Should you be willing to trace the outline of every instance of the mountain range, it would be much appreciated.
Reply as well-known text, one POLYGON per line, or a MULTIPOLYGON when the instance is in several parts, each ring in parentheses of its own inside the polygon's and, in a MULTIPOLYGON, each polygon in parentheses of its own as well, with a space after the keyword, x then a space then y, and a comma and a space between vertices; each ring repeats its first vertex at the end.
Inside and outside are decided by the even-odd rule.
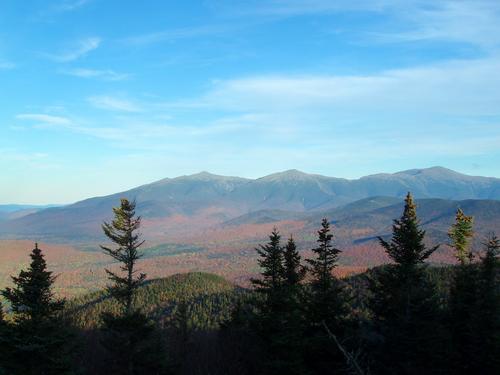
POLYGON ((458 205, 465 205, 482 218, 491 210, 495 211, 500 199, 500 179, 465 175, 442 167, 433 167, 425 169, 413 169, 392 174, 382 173, 351 180, 306 173, 294 170, 277 173, 256 179, 220 176, 204 172, 188 176, 164 179, 126 191, 106 196, 87 199, 67 206, 46 208, 26 207, 16 211, 10 207, 8 216, 4 215, 0 227, 0 235, 4 238, 37 238, 59 241, 90 241, 102 239, 100 224, 112 217, 112 207, 117 206, 121 197, 137 200, 137 213, 143 217, 143 231, 153 239, 170 238, 180 238, 188 232, 253 224, 259 224, 286 221, 296 221, 317 223, 320 217, 326 216, 338 223, 349 223, 353 229, 371 227, 379 223, 390 229, 391 220, 380 221, 380 216, 394 218, 400 215, 402 199, 409 190, 420 202, 420 210, 435 214, 436 218, 426 218, 437 224, 446 217, 446 225, 458 205))
POLYGON ((137 214, 142 216, 141 232, 145 241, 140 268, 151 277, 164 277, 175 273, 197 271, 216 273, 243 286, 258 273, 255 248, 266 241, 271 230, 276 227, 285 239, 292 234, 304 259, 312 256, 310 249, 316 246, 317 230, 323 217, 328 217, 332 224, 335 246, 342 250, 338 272, 345 274, 363 271, 367 267, 387 262, 388 258, 378 243, 377 236, 389 237, 394 219, 402 214, 404 196, 410 190, 416 198, 417 212, 429 245, 443 244, 430 259, 434 263, 454 263, 453 251, 445 245, 448 241, 447 233, 459 206, 466 214, 474 216, 474 251, 481 249, 485 237, 493 232, 500 233, 500 179, 468 176, 440 167, 417 169, 390 174, 379 174, 351 180, 308 174, 294 170, 274 174, 257 179, 219 176, 204 172, 189 176, 165 179, 112 195, 91 198, 64 206, 52 207, 0 206, 0 286, 8 284, 10 274, 25 262, 33 241, 41 242, 52 270, 58 274, 58 288, 70 295, 104 286, 107 282, 104 266, 113 266, 98 246, 107 242, 100 225, 112 218, 112 208, 118 206, 122 197, 137 200, 137 214))

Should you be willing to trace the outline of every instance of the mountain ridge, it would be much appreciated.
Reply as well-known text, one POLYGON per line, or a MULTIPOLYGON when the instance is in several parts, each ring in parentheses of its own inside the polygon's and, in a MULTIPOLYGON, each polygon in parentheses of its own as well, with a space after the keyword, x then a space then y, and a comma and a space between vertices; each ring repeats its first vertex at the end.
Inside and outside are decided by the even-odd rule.
MULTIPOLYGON (((67 206, 44 209, 2 221, 0 232, 1 237, 21 237, 25 234, 72 237, 94 237, 99 233, 102 222, 112 217, 112 207, 118 206, 120 197, 137 201, 137 212, 148 223, 147 228, 154 228, 155 233, 181 233, 189 229, 184 223, 190 221, 200 229, 221 225, 244 215, 263 210, 274 210, 281 213, 280 217, 287 218, 286 212, 307 213, 324 212, 372 197, 403 198, 410 190, 417 199, 437 198, 446 200, 487 199, 500 200, 500 179, 487 177, 465 175, 442 167, 433 167, 422 169, 414 169, 388 174, 376 174, 352 180, 305 173, 294 169, 272 174, 256 179, 217 175, 206 172, 164 179, 125 191, 105 196, 89 198, 67 206)), ((260 215, 261 222, 266 222, 272 218, 260 215)), ((369 201, 357 205, 370 205, 369 201)))

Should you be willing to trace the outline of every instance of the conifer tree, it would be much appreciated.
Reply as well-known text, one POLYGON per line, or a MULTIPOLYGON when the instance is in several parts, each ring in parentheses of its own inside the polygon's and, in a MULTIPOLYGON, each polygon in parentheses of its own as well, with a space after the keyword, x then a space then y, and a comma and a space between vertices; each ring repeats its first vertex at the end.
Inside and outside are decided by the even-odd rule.
POLYGON ((142 273, 137 274, 136 264, 142 255, 138 248, 144 243, 137 231, 140 227, 141 219, 135 215, 135 202, 130 202, 126 199, 121 199, 120 207, 113 208, 114 218, 111 223, 104 223, 102 227, 105 234, 117 247, 100 246, 105 253, 121 263, 120 270, 126 274, 122 276, 107 269, 105 270, 113 284, 107 288, 109 292, 122 306, 122 312, 119 316, 107 312, 102 315, 104 336, 102 343, 107 350, 111 357, 110 373, 136 375, 150 372, 157 374, 163 373, 166 369, 163 356, 163 344, 156 334, 154 324, 139 309, 134 306, 134 300, 137 290, 144 282, 146 275, 142 273))
POLYGON ((123 277, 116 273, 106 269, 108 275, 113 284, 109 289, 110 294, 114 297, 122 304, 127 315, 133 313, 133 300, 136 290, 141 286, 147 276, 141 273, 137 276, 136 264, 142 255, 139 251, 139 247, 144 243, 137 232, 140 226, 141 218, 135 216, 135 202, 130 202, 126 199, 121 199, 121 203, 120 207, 112 208, 115 216, 111 223, 104 223, 102 226, 104 233, 118 247, 112 248, 101 245, 102 251, 121 263, 121 270, 126 273, 123 277))
POLYGON ((24 375, 39 374, 68 374, 70 367, 70 351, 72 347, 69 333, 65 328, 60 316, 60 313, 64 306, 64 300, 56 299, 52 291, 52 287, 56 277, 47 268, 46 262, 41 251, 36 244, 30 256, 31 260, 29 268, 20 272, 18 276, 12 277, 14 287, 3 290, 2 294, 10 304, 14 316, 12 326, 9 330, 10 336, 8 342, 8 357, 4 365, 9 374, 20 374, 24 375))
POLYGON ((316 258, 306 260, 310 266, 309 270, 312 277, 307 305, 308 335, 306 354, 306 361, 313 372, 319 374, 327 372, 333 367, 343 366, 345 361, 338 349, 332 346, 325 326, 343 341, 348 325, 346 320, 347 312, 347 297, 343 283, 332 273, 337 264, 339 255, 341 251, 333 246, 333 235, 330 230, 330 224, 328 219, 324 218, 321 224, 321 228, 318 232, 317 247, 312 250, 316 258))
POLYGON ((472 359, 471 373, 476 374, 494 375, 500 373, 500 262, 500 241, 495 235, 491 235, 485 244, 485 254, 482 259, 479 269, 478 285, 477 292, 478 299, 474 329, 475 336, 474 345, 474 355, 472 359))
POLYGON ((252 279, 251 281, 257 291, 266 295, 266 298, 274 298, 280 292, 284 282, 283 248, 280 244, 281 236, 275 227, 269 237, 269 242, 265 245, 260 245, 256 250, 259 256, 258 263, 262 270, 261 272, 262 278, 256 279, 252 279))
POLYGON ((284 261, 284 283, 289 287, 298 285, 304 278, 306 273, 305 268, 301 264, 301 258, 296 246, 295 241, 291 235, 284 249, 283 255, 284 261))
POLYGON ((311 301, 312 316, 311 317, 314 324, 321 325, 323 321, 329 326, 330 330, 338 333, 339 324, 343 318, 345 303, 341 284, 337 278, 332 274, 333 270, 337 265, 339 255, 341 251, 332 245, 333 235, 330 231, 330 225, 328 219, 324 218, 321 224, 321 228, 318 232, 317 247, 311 250, 317 256, 313 259, 305 260, 309 263, 312 276, 311 286, 312 290, 311 301))
POLYGON ((450 245, 455 251, 455 256, 459 262, 458 266, 454 268, 450 289, 449 306, 449 319, 447 319, 451 338, 451 343, 452 355, 449 362, 453 365, 453 371, 457 374, 465 374, 470 373, 473 362, 469 355, 476 350, 476 346, 474 342, 475 332, 474 322, 477 305, 477 267, 471 264, 473 257, 470 248, 471 241, 473 234, 473 217, 465 215, 461 209, 458 209, 455 218, 455 222, 451 227, 448 234, 451 241, 450 245))
POLYGON ((465 215, 463 211, 459 208, 456 213, 455 222, 449 230, 448 235, 451 241, 451 245, 455 250, 455 256, 459 261, 463 265, 468 262, 470 263, 473 257, 470 248, 470 244, 473 234, 473 217, 465 215))
POLYGON ((292 290, 287 285, 284 250, 280 243, 281 237, 278 231, 274 228, 266 245, 261 245, 256 250, 261 258, 257 261, 261 268, 261 278, 251 280, 258 295, 254 303, 256 312, 252 325, 260 338, 265 349, 264 371, 273 374, 302 374, 301 357, 297 350, 297 339, 300 335, 298 324, 298 318, 293 314, 301 312, 291 306, 296 304, 295 296, 291 297, 292 290))
POLYGON ((7 352, 9 340, 9 335, 7 331, 7 324, 5 320, 3 308, 1 301, 0 302, 0 349, 1 347, 0 354, 0 375, 6 374, 4 364, 8 357, 7 352))
POLYGON ((370 306, 373 313, 375 332, 380 339, 376 346, 374 361, 379 372, 385 374, 431 374, 439 372, 440 338, 438 306, 433 285, 427 280, 424 262, 438 247, 427 248, 424 243, 425 230, 420 229, 416 211, 416 206, 410 193, 406 196, 403 214, 399 220, 394 220, 392 239, 388 242, 379 237, 380 243, 394 263, 384 267, 376 273, 372 281, 370 306))

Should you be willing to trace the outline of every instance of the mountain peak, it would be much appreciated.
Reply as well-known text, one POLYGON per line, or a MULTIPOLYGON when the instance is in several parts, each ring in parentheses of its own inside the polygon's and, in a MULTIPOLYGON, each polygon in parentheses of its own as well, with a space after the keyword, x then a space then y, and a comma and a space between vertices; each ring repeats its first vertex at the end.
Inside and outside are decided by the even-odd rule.
POLYGON ((440 166, 433 166, 433 167, 417 169, 413 169, 397 172, 396 175, 410 175, 414 176, 419 175, 425 175, 435 177, 446 177, 444 176, 452 177, 456 177, 465 176, 465 175, 450 169, 440 166))
POLYGON ((260 178, 260 180, 268 180, 266 181, 273 180, 303 180, 310 179, 313 175, 300 171, 296 169, 292 169, 272 174, 260 178))

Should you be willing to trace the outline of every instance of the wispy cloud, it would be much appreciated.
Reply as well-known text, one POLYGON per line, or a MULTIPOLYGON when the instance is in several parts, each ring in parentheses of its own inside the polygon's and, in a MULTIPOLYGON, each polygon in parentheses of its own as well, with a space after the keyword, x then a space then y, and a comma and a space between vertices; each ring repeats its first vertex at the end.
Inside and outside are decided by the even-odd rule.
POLYGON ((445 41, 469 43, 480 46, 489 48, 500 45, 500 3, 496 0, 439 0, 361 0, 357 1, 345 0, 252 0, 239 7, 234 7, 232 3, 228 1, 219 3, 218 8, 222 13, 232 16, 280 18, 306 16, 321 14, 334 14, 362 12, 384 17, 381 22, 382 28, 379 32, 373 27, 364 31, 365 37, 383 42, 445 41))
POLYGON ((112 111, 135 112, 139 112, 143 109, 139 105, 127 99, 111 96, 105 95, 100 96, 94 96, 87 99, 90 104, 97 108, 112 111))
POLYGON ((123 39, 124 43, 132 45, 144 45, 162 42, 170 42, 185 39, 220 34, 228 31, 228 27, 217 25, 208 25, 204 26, 201 26, 166 30, 144 34, 133 36, 123 39))
POLYGON ((207 108, 223 110, 234 110, 264 113, 297 113, 316 110, 322 108, 330 113, 358 109, 365 110, 402 112, 402 111, 472 115, 499 114, 498 103, 500 99, 500 77, 497 73, 500 69, 500 58, 486 58, 474 60, 454 61, 412 68, 388 70, 369 75, 311 75, 305 76, 283 75, 254 76, 214 82, 212 89, 198 98, 170 103, 165 103, 165 108, 207 108))
POLYGON ((70 62, 78 59, 86 55, 90 52, 98 48, 102 42, 101 38, 97 37, 90 37, 78 41, 77 45, 73 48, 65 51, 58 54, 43 54, 47 57, 55 61, 60 62, 70 62))
POLYGON ((110 81, 121 81, 129 78, 130 76, 129 74, 114 72, 116 71, 107 69, 105 70, 101 70, 82 68, 77 68, 75 69, 67 70, 63 70, 62 73, 64 74, 82 78, 92 78, 105 80, 110 81))
POLYGON ((404 21, 406 30, 399 29, 388 32, 373 33, 379 40, 389 42, 421 41, 436 40, 460 42, 468 43, 488 48, 500 46, 500 5, 499 1, 480 0, 464 1, 415 2, 410 5, 410 11, 399 8, 392 15, 404 21))
POLYGON ((60 4, 56 5, 54 9, 57 11, 64 12, 73 11, 82 7, 90 2, 92 0, 65 0, 60 3, 60 4))
POLYGON ((18 114, 15 118, 22 120, 36 121, 36 122, 48 125, 67 125, 71 124, 71 120, 65 117, 49 115, 48 114, 30 113, 28 114, 18 114))

